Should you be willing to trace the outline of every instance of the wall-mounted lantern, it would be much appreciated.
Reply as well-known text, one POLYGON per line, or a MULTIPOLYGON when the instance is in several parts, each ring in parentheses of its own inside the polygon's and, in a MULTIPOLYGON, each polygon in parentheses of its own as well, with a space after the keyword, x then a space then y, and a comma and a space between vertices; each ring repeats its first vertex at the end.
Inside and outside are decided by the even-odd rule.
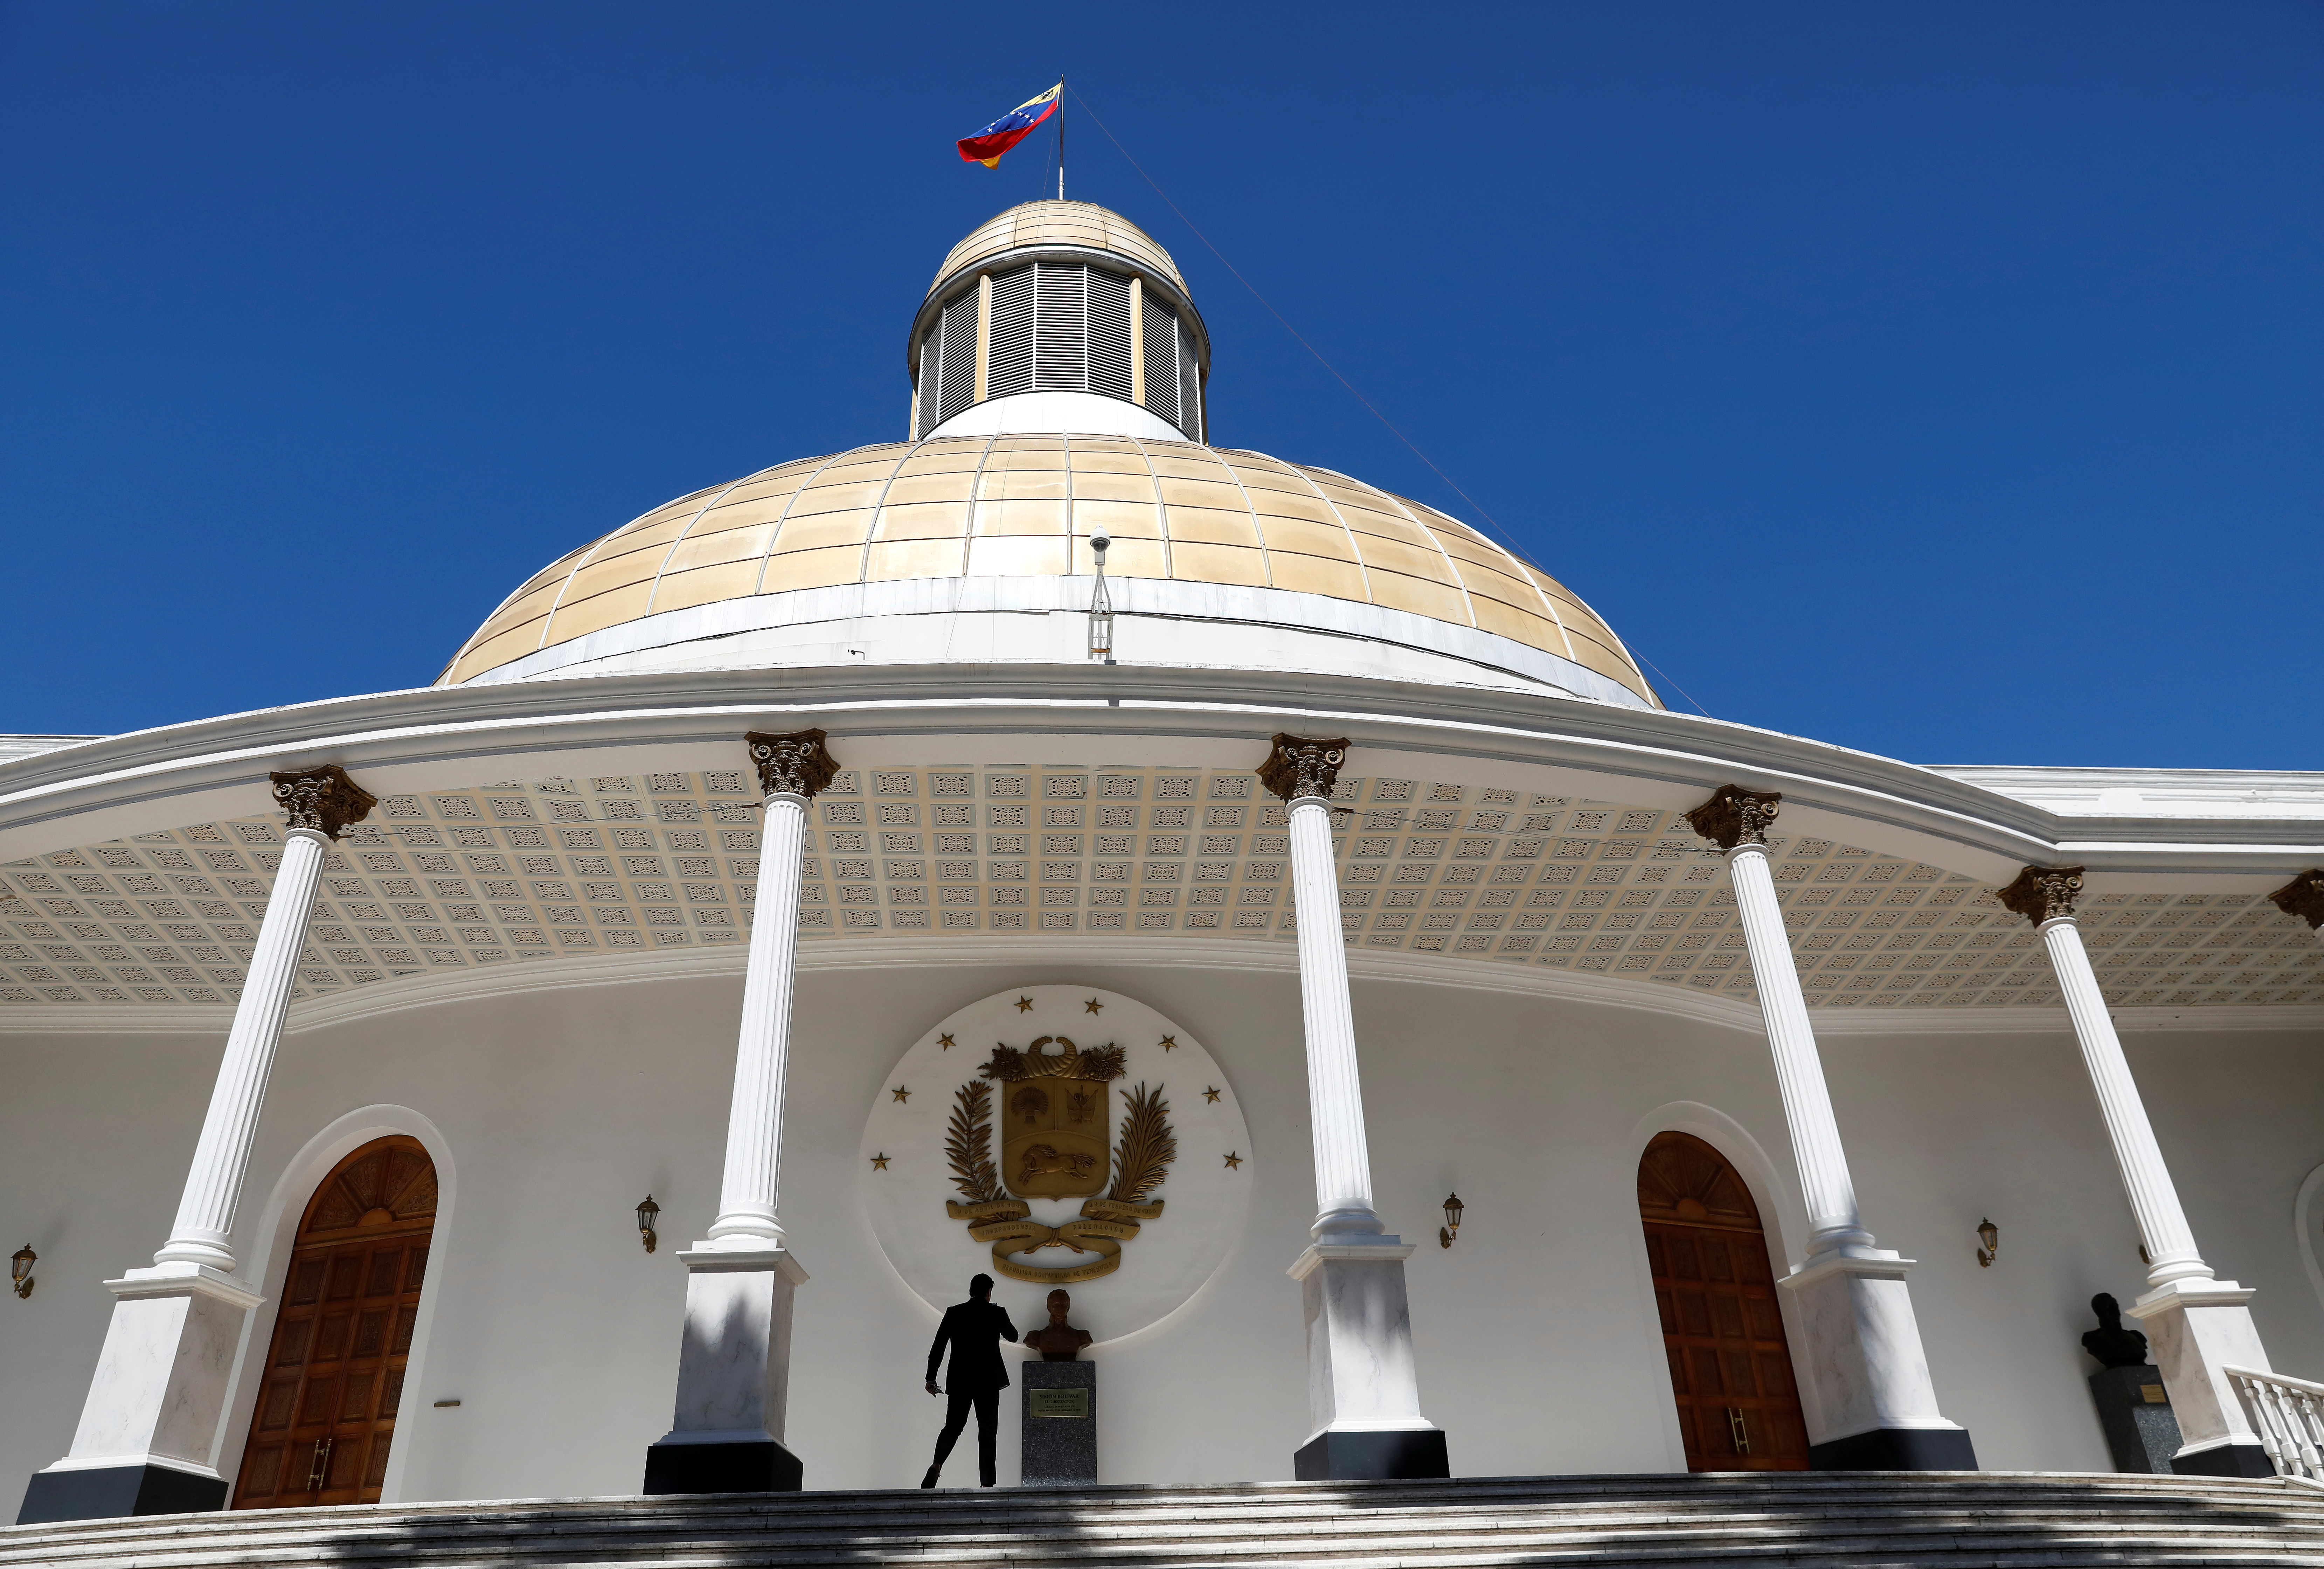
POLYGON ((1448 1196, 1443 1205, 1446 1225, 1440 1230, 1440 1247, 1449 1249, 1456 1239, 1465 1208, 1455 1193, 1448 1196))
POLYGON ((660 1208, 650 1195, 636 1207, 636 1219, 644 1249, 649 1253, 655 1251, 658 1241, 656 1223, 660 1208))
POLYGON ((27 1244, 20 1249, 11 1257, 11 1275, 13 1288, 20 1299, 28 1298, 34 1288, 33 1267, 37 1261, 37 1253, 27 1244))
POLYGON ((1982 1220, 1977 1231, 1981 1244, 1978 1251, 1978 1256, 1980 1266, 1989 1268, 1997 1257, 1998 1228, 1988 1219, 1982 1220))

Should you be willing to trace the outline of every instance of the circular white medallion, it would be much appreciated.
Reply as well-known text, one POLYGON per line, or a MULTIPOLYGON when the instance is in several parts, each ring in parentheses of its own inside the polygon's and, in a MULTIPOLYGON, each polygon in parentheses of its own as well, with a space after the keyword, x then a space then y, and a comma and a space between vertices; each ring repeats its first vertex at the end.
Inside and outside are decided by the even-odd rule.
POLYGON ((875 1235, 890 1265, 921 1299, 936 1311, 966 1297, 968 1278, 980 1272, 996 1277, 995 1296, 1024 1331, 1046 1322, 1042 1303, 1057 1284, 1073 1294, 1073 1321, 1102 1344, 1151 1327, 1192 1298, 1231 1255, 1245 1230, 1254 1169, 1250 1137, 1231 1084, 1205 1048, 1171 1020, 1137 1000, 1105 990, 1051 985, 1010 990, 954 1011, 909 1047, 890 1072, 867 1117, 858 1169, 875 1235), (1139 1178, 1156 1166, 1157 1136, 1165 1126, 1176 1149, 1149 1188, 1139 1178), (985 1075, 1001 1047, 1000 1077, 985 1075), (1125 1149, 1137 1169, 1122 1172, 1125 1149))

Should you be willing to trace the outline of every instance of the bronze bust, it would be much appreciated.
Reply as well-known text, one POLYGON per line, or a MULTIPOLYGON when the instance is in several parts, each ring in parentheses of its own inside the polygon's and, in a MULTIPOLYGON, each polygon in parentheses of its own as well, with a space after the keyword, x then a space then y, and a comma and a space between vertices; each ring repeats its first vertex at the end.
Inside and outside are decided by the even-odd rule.
POLYGON ((2101 1292, 2091 1299, 2091 1308, 2100 1323, 2098 1328, 2085 1334, 2080 1339, 2087 1352, 2107 1368, 2135 1367, 2147 1364, 2147 1339, 2142 1333, 2123 1328, 2119 1305, 2112 1295, 2101 1292))
POLYGON ((1072 1326, 1067 1321, 1071 1306, 1070 1295, 1063 1289, 1052 1290, 1047 1300, 1049 1320, 1047 1325, 1026 1334, 1022 1343, 1028 1347, 1041 1352, 1043 1361, 1077 1361, 1079 1351, 1091 1343, 1093 1337, 1086 1331, 1072 1326))

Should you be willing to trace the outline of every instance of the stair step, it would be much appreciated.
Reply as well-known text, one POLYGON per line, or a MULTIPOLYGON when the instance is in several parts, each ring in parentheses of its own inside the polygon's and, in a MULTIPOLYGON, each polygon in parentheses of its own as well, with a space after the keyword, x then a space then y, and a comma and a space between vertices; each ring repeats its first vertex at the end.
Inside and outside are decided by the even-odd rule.
POLYGON ((974 1491, 965 1490, 474 1501, 164 1517, 0 1528, 0 1569, 808 1569, 897 1564, 935 1569, 1236 1569, 1264 1563, 1330 1563, 1336 1569, 1509 1569, 1725 1563, 1855 1569, 1864 1566, 2151 1564, 2306 1565, 2324 1569, 2324 1490, 2296 1482, 2043 1473, 1752 1473, 1740 1475, 1503 1478, 1428 1482, 1233 1484, 974 1491))

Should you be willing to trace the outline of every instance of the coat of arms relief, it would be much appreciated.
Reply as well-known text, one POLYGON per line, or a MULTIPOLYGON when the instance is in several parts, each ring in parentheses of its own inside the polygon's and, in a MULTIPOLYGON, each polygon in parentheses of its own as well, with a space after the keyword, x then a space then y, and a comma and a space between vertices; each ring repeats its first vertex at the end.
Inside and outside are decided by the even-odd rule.
POLYGON ((1111 1144, 1114 1082, 1126 1074, 1126 1052, 1117 1044, 1084 1050, 1065 1037, 1041 1036, 1023 1050, 998 1044, 978 1076, 957 1090, 945 1143, 954 1185, 967 1202, 946 1201, 947 1215, 968 1222, 970 1237, 991 1244, 992 1268, 1009 1278, 1044 1285, 1098 1279, 1120 1268, 1122 1242, 1139 1235, 1141 1223, 1160 1217, 1165 1201, 1148 1197, 1163 1183, 1177 1149, 1161 1086, 1140 1084, 1126 1091, 1117 1140, 1111 1144), (1031 1218, 1029 1200, 1084 1198, 1078 1216, 1053 1228, 1031 1218), (1085 1262, 1049 1267, 1020 1262, 1018 1257, 1053 1247, 1094 1256, 1085 1262), (992 1159, 992 1131, 996 1116, 1001 1127, 1000 1160, 992 1159))

